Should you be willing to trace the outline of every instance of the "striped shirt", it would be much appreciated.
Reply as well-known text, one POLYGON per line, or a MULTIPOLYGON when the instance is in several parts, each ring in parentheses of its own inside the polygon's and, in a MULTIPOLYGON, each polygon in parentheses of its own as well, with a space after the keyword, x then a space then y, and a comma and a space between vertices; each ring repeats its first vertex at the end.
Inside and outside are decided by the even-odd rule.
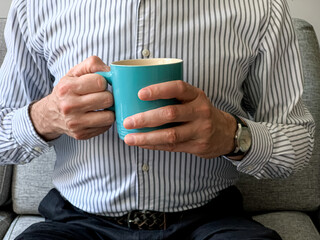
POLYGON ((111 216, 119 216, 135 209, 145 209, 168 212, 185 210, 201 206, 217 195, 219 191, 235 183, 240 171, 261 178, 287 177, 292 172, 301 169, 310 159, 313 145, 314 121, 302 103, 303 79, 298 46, 286 0, 166 0, 161 1, 145 0, 97 0, 67 1, 13 0, 5 30, 7 53, 0 71, 0 123, 0 164, 25 164, 54 146, 57 156, 52 182, 65 198, 77 207, 87 212, 111 216), (86 140, 76 140, 65 135, 47 143, 39 137, 33 127, 28 112, 29 103, 48 95, 59 80, 74 66, 92 55, 98 56, 107 64, 121 59, 164 57, 180 58, 184 60, 184 80, 204 91, 215 107, 242 117, 250 127, 253 137, 252 147, 243 160, 238 163, 224 157, 212 159, 203 159, 191 154, 146 150, 136 147, 130 147, 118 138, 116 126, 96 137, 86 140))

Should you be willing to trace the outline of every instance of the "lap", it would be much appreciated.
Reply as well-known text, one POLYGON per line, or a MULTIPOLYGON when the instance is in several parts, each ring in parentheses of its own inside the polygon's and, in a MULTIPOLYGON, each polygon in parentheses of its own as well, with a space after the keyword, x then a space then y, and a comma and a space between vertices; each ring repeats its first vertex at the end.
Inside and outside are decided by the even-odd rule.
POLYGON ((53 240, 66 240, 81 239, 85 240, 104 239, 135 239, 139 240, 146 239, 150 240, 155 239, 188 239, 201 240, 210 239, 214 240, 243 239, 274 239, 276 240, 281 239, 277 233, 256 222, 246 215, 242 208, 242 200, 241 195, 236 188, 230 188, 214 200, 209 204, 203 207, 183 212, 179 221, 171 223, 166 230, 136 230, 125 227, 109 221, 104 217, 86 213, 76 208, 61 197, 57 190, 51 190, 40 204, 39 211, 47 220, 44 222, 37 223, 31 226, 19 236, 16 239, 30 240, 34 239, 53 240))
POLYGON ((102 232, 95 228, 102 228, 102 226, 96 226, 91 228, 81 224, 76 224, 52 221, 40 222, 32 225, 22 234, 15 239, 18 240, 34 240, 38 239, 47 240, 71 240, 116 239, 182 239, 205 240, 248 240, 250 239, 281 240, 277 233, 270 229, 266 228, 260 224, 251 220, 239 217, 231 217, 215 220, 202 225, 193 230, 189 227, 183 227, 178 230, 173 226, 164 232, 154 231, 154 235, 151 231, 141 231, 137 230, 133 231, 124 231, 124 229, 120 229, 112 228, 112 226, 105 226, 102 232))
POLYGON ((68 239, 72 240, 87 239, 92 239, 91 233, 87 232, 84 228, 71 224, 68 224, 60 222, 54 222, 47 221, 43 222, 39 222, 32 225, 28 228, 20 235, 15 240, 30 240, 34 239, 34 240, 38 239, 47 240, 64 240, 68 239), (90 236, 87 235, 90 234, 90 236))
POLYGON ((196 240, 234 240, 232 239, 241 240, 248 240, 252 239, 259 240, 257 239, 272 240, 281 240, 278 234, 274 231, 265 227, 259 223, 249 218, 237 216, 231 216, 220 219, 212 221, 201 226, 196 229, 192 234, 190 238, 196 240))

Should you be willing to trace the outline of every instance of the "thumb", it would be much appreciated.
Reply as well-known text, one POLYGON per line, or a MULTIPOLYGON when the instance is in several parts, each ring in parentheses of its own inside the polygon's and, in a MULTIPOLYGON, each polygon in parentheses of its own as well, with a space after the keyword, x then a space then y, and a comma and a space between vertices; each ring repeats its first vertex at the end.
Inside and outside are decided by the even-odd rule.
POLYGON ((71 69, 69 71, 66 75, 66 76, 73 77, 79 77, 86 74, 94 73, 100 71, 110 71, 110 67, 105 64, 99 57, 95 56, 91 56, 75 66, 71 69))

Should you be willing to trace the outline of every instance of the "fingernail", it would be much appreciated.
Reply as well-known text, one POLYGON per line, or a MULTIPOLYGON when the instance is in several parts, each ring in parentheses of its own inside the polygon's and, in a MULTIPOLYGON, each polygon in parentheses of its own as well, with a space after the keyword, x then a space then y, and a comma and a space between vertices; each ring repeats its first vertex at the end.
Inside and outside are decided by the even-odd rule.
POLYGON ((135 128, 134 127, 134 121, 130 118, 126 118, 123 123, 124 127, 127 129, 135 128))
POLYGON ((151 94, 150 90, 146 89, 141 89, 138 94, 139 98, 142 99, 146 99, 150 97, 151 95, 151 94))
POLYGON ((135 143, 135 137, 131 135, 126 135, 125 138, 125 142, 129 145, 134 145, 135 143))

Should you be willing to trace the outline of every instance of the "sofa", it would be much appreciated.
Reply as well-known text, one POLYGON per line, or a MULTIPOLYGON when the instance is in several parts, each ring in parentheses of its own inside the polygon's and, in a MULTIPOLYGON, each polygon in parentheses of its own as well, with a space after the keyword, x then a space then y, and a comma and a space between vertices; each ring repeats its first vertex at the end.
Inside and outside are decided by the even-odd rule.
MULTIPOLYGON (((244 206, 252 215, 255 220, 277 231, 284 240, 319 240, 319 221, 320 189, 320 149, 319 126, 317 126, 315 137, 315 146, 310 164, 301 171, 286 179, 258 180, 250 176, 241 175, 237 185, 244 197, 244 206)), ((30 225, 43 219, 38 212, 38 205, 41 200, 53 186, 51 182, 51 175, 55 162, 55 154, 53 150, 35 159, 29 164, 13 166, 0 166, 0 239, 11 240, 30 225)), ((320 54, 319 45, 313 27, 306 21, 299 19, 294 19, 294 25, 299 40, 305 79, 305 92, 303 97, 316 122, 320 124, 320 109, 318 105, 320 101, 320 54)), ((6 50, 3 38, 3 31, 6 19, 0 19, 0 64, 3 59, 6 50)))

